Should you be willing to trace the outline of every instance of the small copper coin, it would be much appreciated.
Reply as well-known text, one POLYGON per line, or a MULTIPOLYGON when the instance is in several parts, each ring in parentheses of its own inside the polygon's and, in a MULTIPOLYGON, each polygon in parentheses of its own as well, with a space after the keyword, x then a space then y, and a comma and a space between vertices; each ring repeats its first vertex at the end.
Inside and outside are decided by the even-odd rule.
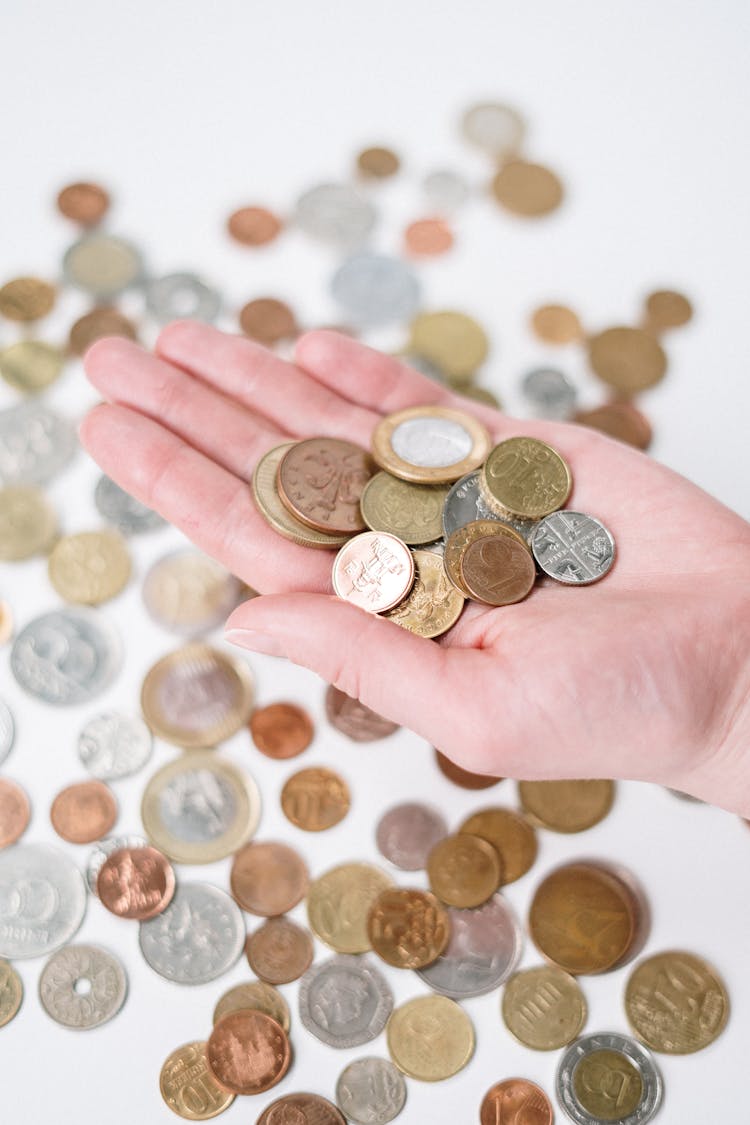
POLYGON ((600 431, 618 440, 642 450, 648 449, 652 441, 653 431, 648 419, 632 403, 625 401, 614 401, 593 409, 577 412, 572 420, 577 423, 600 431))
POLYGON ((227 222, 227 228, 230 236, 243 245, 255 247, 268 244, 276 238, 282 229, 282 222, 275 214, 266 208, 254 206, 249 206, 238 209, 231 214, 227 222))
POLYGON ((512 1078, 500 1082, 492 1086, 485 1095, 480 1108, 480 1125, 552 1125, 554 1115, 552 1105, 543 1090, 536 1084, 526 1079, 512 1078))
POLYGON ((627 327, 612 327, 591 338, 588 343, 590 365, 597 376, 623 396, 631 396, 652 387, 662 379, 667 369, 667 357, 661 345, 653 335, 644 329, 627 327))
POLYGON ((391 176, 398 172, 400 164, 397 154, 387 147, 374 146, 363 150, 357 155, 356 164, 357 170, 363 177, 375 179, 383 179, 391 176))
POLYGON ((584 334, 582 326, 578 316, 573 310, 565 306, 554 304, 539 307, 533 313, 531 319, 532 328, 537 337, 545 343, 561 345, 581 340, 584 334))
POLYGON ((493 535, 480 538, 469 544, 461 556, 460 569, 463 583, 472 598, 484 604, 498 606, 513 604, 525 598, 533 588, 536 578, 535 564, 527 548, 510 537, 503 535, 493 535))
POLYGON ((407 253, 413 256, 435 256, 446 252, 452 248, 455 239, 447 220, 438 217, 417 220, 408 225, 404 233, 404 244, 407 253))
POLYGON ((247 336, 267 346, 295 337, 299 331, 295 316, 289 305, 277 298, 256 298, 243 306, 239 314, 240 327, 247 336))
POLYGON ((59 792, 53 801, 50 812, 51 824, 59 836, 71 843, 89 843, 99 839, 108 833, 114 825, 117 818, 117 804, 111 789, 101 781, 91 780, 70 785, 59 792))
POLYGON ((387 963, 397 968, 418 969, 434 962, 446 948, 450 937, 450 919, 444 907, 432 893, 417 889, 394 887, 382 891, 371 906, 368 917, 368 935, 374 952, 387 963))
POLYGON ((271 918, 248 936, 245 951, 249 966, 260 979, 274 985, 289 983, 300 978, 311 965, 314 951, 312 937, 309 931, 285 917, 271 918))
POLYGON ((33 277, 18 277, 0 287, 0 314, 10 320, 24 322, 29 322, 39 319, 51 311, 55 302, 55 288, 43 280, 33 277))
POLYGON ((279 916, 292 909, 305 896, 309 883, 309 872, 303 859, 293 848, 279 842, 252 842, 241 848, 234 856, 230 877, 231 892, 242 909, 254 914, 267 917, 279 916))
POLYGON ((531 559, 531 553, 527 543, 520 533, 510 526, 491 519, 473 520, 452 533, 446 540, 443 557, 445 570, 452 583, 467 598, 471 596, 464 584, 461 569, 461 562, 468 547, 475 541, 490 536, 500 535, 514 540, 524 549, 531 559))
POLYGON ((409 549, 400 539, 388 533, 367 531, 355 536, 338 552, 334 560, 332 574, 332 585, 336 595, 370 613, 384 613, 398 605, 408 596, 414 584, 416 572, 414 557, 409 549))
POLYGON ((645 327, 653 332, 659 333, 664 330, 681 326, 687 323, 692 319, 693 311, 691 303, 688 298, 679 292, 668 290, 660 290, 651 293, 647 298, 645 304, 645 327))
POLYGON ((511 809, 500 807, 494 807, 481 810, 469 816, 460 827, 459 831, 476 835, 493 845, 502 862, 503 884, 514 882, 530 869, 537 857, 537 839, 535 830, 523 815, 511 809))
POLYGON ((364 488, 374 471, 372 460, 366 451, 353 443, 336 438, 316 437, 293 443, 278 465, 277 485, 280 498, 292 515, 308 526, 331 535, 340 534, 352 535, 367 528, 360 510, 360 499, 364 488))
POLYGON ((284 1096, 269 1105, 257 1120, 256 1125, 346 1125, 346 1120, 337 1107, 320 1095, 308 1093, 292 1093, 284 1096))
POLYGON ((504 164, 492 180, 492 192, 497 202, 514 214, 525 217, 537 217, 553 211, 561 204, 563 197, 563 189, 560 180, 552 170, 544 166, 522 160, 513 160, 504 164))
POLYGON ((103 218, 110 206, 110 198, 105 189, 96 184, 85 182, 69 184, 61 190, 57 197, 57 208, 67 218, 83 226, 94 226, 103 218))
POLYGON ((16 842, 26 830, 30 819, 30 805, 25 791, 17 784, 4 776, 0 780, 0 850, 16 842))
POLYGON ((282 789, 281 798, 282 810, 290 822, 305 831, 320 831, 333 827, 345 817, 350 807, 350 793, 345 781, 334 771, 321 767, 312 767, 297 772, 289 778, 282 789))
POLYGON ((115 336, 137 341, 137 331, 133 322, 116 308, 108 306, 95 308, 78 319, 72 326, 69 333, 69 349, 73 354, 82 356, 96 340, 104 337, 115 336))
POLYGON ((247 1009, 231 1013, 218 1021, 207 1042, 207 1060, 209 1069, 220 1086, 233 1093, 247 1095, 265 1092, 280 1081, 288 1069, 291 1058, 290 1044, 286 1034, 276 1020, 261 1012, 247 1009))
POLYGON ((430 887, 440 900, 448 905, 460 908, 468 908, 480 906, 496 892, 502 880, 502 865, 500 857, 492 845, 478 836, 463 831, 445 838, 434 846, 428 857, 427 865, 430 887))
POLYGON ((399 729, 399 725, 381 716, 357 700, 351 697, 333 685, 329 685, 326 691, 325 702, 326 716, 331 725, 340 732, 356 742, 371 742, 387 737, 399 729))
POLYGON ((119 917, 144 921, 154 917, 166 909, 173 897, 176 885, 174 871, 167 858, 155 848, 148 846, 119 848, 109 854, 99 870, 96 882, 96 892, 103 905, 112 913, 119 917))
POLYGON ((295 757, 304 751, 310 744, 314 735, 313 723, 308 713, 298 705, 286 702, 279 702, 255 710, 250 719, 250 730, 255 746, 270 759, 283 760, 295 757))
POLYGON ((499 777, 474 773, 459 766, 441 752, 435 748, 435 756, 437 765, 445 777, 459 787, 470 790, 481 790, 495 785, 504 779, 499 777))

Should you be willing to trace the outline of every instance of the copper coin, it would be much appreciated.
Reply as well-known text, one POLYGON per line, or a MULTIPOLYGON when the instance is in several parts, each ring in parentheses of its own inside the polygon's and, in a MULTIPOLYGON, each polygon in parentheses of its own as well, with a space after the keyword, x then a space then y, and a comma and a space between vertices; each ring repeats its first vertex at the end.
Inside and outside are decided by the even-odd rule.
POLYGON ((299 331, 294 314, 289 306, 281 300, 271 297, 254 299, 243 306, 239 314, 240 327, 247 336, 267 346, 295 337, 299 331))
POLYGON ((614 781, 602 779, 584 780, 552 780, 522 781, 518 783, 519 797, 525 813, 535 823, 557 832, 566 833, 577 833, 592 827, 606 817, 613 804, 615 790, 614 781))
POLYGON ((101 781, 91 780, 70 785, 59 792, 53 801, 50 812, 51 824, 59 836, 71 843, 89 843, 99 839, 110 831, 117 818, 117 804, 111 789, 101 781))
POLYGON ((645 329, 618 326, 607 329, 591 338, 588 343, 590 365, 597 376, 624 396, 634 395, 653 386, 662 379, 667 369, 667 356, 657 339, 645 329))
POLYGON ((271 918, 247 937, 245 952, 250 967, 261 980, 274 985, 289 983, 298 979, 305 973, 312 963, 314 948, 310 932, 286 917, 271 918))
POLYGON ((358 172, 366 178, 381 179, 392 176, 399 170, 400 162, 396 153, 386 147, 374 146, 363 150, 357 155, 356 164, 358 172))
POLYGON ((247 1009, 228 1014, 217 1022, 207 1042, 206 1054, 209 1069, 220 1086, 232 1093, 248 1095, 265 1092, 280 1081, 288 1069, 291 1058, 290 1044, 287 1036, 278 1022, 260 1011, 247 1009))
POLYGON ((173 897, 175 889, 175 877, 173 869, 167 858, 154 847, 121 847, 109 854, 99 870, 96 883, 97 894, 104 906, 112 913, 119 917, 143 921, 154 917, 166 909, 173 897))
POLYGON ((522 814, 511 809, 500 807, 490 807, 470 815, 461 825, 459 831, 469 833, 480 837, 492 844, 502 861, 502 884, 514 882, 530 869, 537 857, 537 837, 534 828, 522 814))
POLYGON ((453 248, 454 238, 451 228, 446 220, 438 217, 417 220, 408 225, 404 233, 404 243, 406 252, 414 256, 432 256, 444 253, 453 248))
POLYGON ((583 329, 577 314, 571 309, 565 306, 555 304, 551 304, 537 308, 532 315, 531 322, 532 328, 537 337, 547 344, 566 344, 583 338, 583 329))
POLYGON ((320 831, 333 827, 345 817, 350 807, 350 795, 348 787, 343 779, 331 770, 321 767, 312 767, 293 774, 284 785, 281 795, 282 810, 291 823, 306 831, 320 831))
POLYGON ((319 531, 331 534, 354 534, 367 528, 360 510, 360 498, 366 484, 374 472, 374 465, 368 453, 360 447, 344 440, 333 438, 317 437, 297 442, 291 446, 280 462, 277 477, 277 485, 280 498, 289 511, 303 523, 319 531))
POLYGON ((497 1083, 488 1090, 481 1104, 480 1111, 480 1125, 552 1125, 554 1115, 552 1105, 543 1090, 536 1084, 526 1079, 512 1078, 497 1083))
POLYGON ((104 306, 95 308, 78 319, 72 326, 69 333, 69 348, 72 353, 81 356, 98 339, 109 336, 117 336, 137 341, 137 330, 131 320, 114 307, 104 306))
POLYGON ((296 757, 308 747, 314 736, 314 729, 312 721, 308 713, 298 705, 286 702, 279 702, 255 710, 250 717, 250 730, 255 746, 269 758, 280 760, 296 757))
POLYGON ((265 982, 256 980, 239 984, 231 988, 221 996, 215 1007, 212 1021, 214 1025, 231 1013, 248 1010, 260 1011, 274 1019, 287 1035, 290 1028, 290 1014, 288 1006, 284 998, 276 988, 265 982))
POLYGON ((618 440, 642 450, 648 449, 652 439, 652 428, 647 418, 631 403, 624 401, 614 401, 593 409, 577 412, 572 420, 577 423, 600 431, 618 440))
POLYGON ((292 1093, 284 1096, 269 1105, 257 1120, 256 1125, 346 1125, 346 1120, 337 1107, 320 1095, 308 1093, 292 1093))
POLYGON ((35 277, 18 277, 0 287, 0 315, 14 321, 29 322, 41 318, 51 311, 55 302, 55 290, 53 286, 35 277))
POLYGON ((515 214, 524 217, 538 217, 554 210, 562 203, 563 191, 561 182, 552 170, 544 166, 522 160, 512 160, 503 165, 492 181, 492 193, 501 205, 515 214))
POLYGON ((495 848, 486 839, 462 831, 438 841, 429 854, 427 864, 430 887, 440 900, 450 906, 461 908, 470 908, 482 905, 496 892, 502 880, 502 862, 495 848))
POLYGON ((469 544, 461 555, 460 570, 463 583, 471 597, 487 605, 500 606, 512 604, 521 600, 529 594, 536 580, 536 570, 534 561, 527 548, 515 540, 505 535, 493 535, 480 538, 469 544))
POLYGON ((389 736, 399 729, 399 725, 381 716, 357 700, 351 697, 333 685, 329 685, 326 691, 325 701, 326 717, 333 727, 354 741, 359 742, 375 741, 389 736))
POLYGON ((231 214, 227 222, 227 229, 232 238, 244 245, 255 247, 265 245, 274 240, 282 230, 282 222, 275 214, 266 208, 255 206, 249 206, 238 209, 231 214))
POLYGON ((339 551, 334 560, 332 574, 332 585, 337 596, 370 613, 384 613, 400 604, 408 595, 414 584, 416 572, 414 557, 409 549, 400 539, 388 533, 368 531, 355 536, 339 551))
POLYGON ((302 857, 288 845, 275 842, 252 842, 244 846, 235 854, 230 875, 231 892, 239 905, 248 912, 267 917, 282 915, 299 903, 306 893, 309 883, 308 869, 302 857))
POLYGON ((479 790, 491 787, 504 779, 499 777, 474 773, 458 765, 440 751, 435 748, 435 757, 437 765, 445 777, 459 787, 470 790, 479 790))
POLYGON ((105 215, 110 205, 110 198, 106 190, 97 184, 85 182, 69 184, 61 190, 57 197, 57 208, 67 218, 83 226, 92 226, 98 223, 105 215))
POLYGON ((16 842, 27 828, 30 818, 30 805, 25 791, 17 784, 4 776, 0 781, 0 850, 16 842))
POLYGON ((450 937, 450 921, 447 911, 433 894, 419 889, 392 887, 381 891, 370 908, 367 923, 368 936, 374 951, 385 962, 397 968, 418 969, 434 962, 446 948, 450 937))
POLYGON ((660 290, 651 293, 647 298, 645 304, 645 327, 654 332, 658 333, 664 330, 681 326, 687 323, 691 320, 693 313, 692 305, 688 298, 679 292, 668 290, 660 290))

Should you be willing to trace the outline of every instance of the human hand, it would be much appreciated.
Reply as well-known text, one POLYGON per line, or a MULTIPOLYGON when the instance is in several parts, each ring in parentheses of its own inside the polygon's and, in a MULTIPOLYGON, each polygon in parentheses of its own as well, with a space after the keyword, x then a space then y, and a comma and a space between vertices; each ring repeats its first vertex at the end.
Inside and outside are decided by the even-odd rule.
POLYGON ((161 332, 154 356, 129 341, 112 338, 95 343, 84 359, 88 377, 107 402, 91 410, 80 429, 84 445, 107 474, 186 533, 200 547, 264 595, 237 608, 227 623, 227 639, 245 648, 290 658, 397 723, 410 727, 468 770, 518 778, 609 777, 659 781, 750 816, 750 525, 684 478, 639 452, 589 429, 565 423, 520 421, 455 394, 395 360, 329 330, 306 333, 297 344, 295 365, 252 342, 193 322, 175 322, 161 332), (367 613, 331 595, 331 554, 298 546, 276 535, 257 510, 248 484, 260 455, 279 443, 314 435, 342 437, 369 449, 372 429, 383 414, 426 403, 454 406, 481 419, 496 442, 519 433, 537 437, 557 448, 573 469, 572 507, 600 518, 615 536, 618 558, 602 583, 579 590, 544 579, 523 603, 493 609, 470 602, 456 626, 437 643, 414 636, 390 621, 367 613))

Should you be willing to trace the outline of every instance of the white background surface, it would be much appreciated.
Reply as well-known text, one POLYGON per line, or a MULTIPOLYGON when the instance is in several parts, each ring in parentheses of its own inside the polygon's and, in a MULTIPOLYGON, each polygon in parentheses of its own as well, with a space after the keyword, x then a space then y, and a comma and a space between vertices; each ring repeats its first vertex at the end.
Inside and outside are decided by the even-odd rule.
MULTIPOLYGON (((132 2, 126 6, 46 1, 5 10, 0 88, 3 108, 2 278, 28 272, 53 277, 72 232, 51 206, 56 188, 76 177, 101 179, 116 195, 111 226, 142 243, 153 272, 197 267, 224 289, 230 309, 266 293, 290 299, 304 324, 336 319, 325 287, 336 257, 291 233, 265 253, 244 252, 223 235, 223 218, 237 205, 261 201, 284 213, 307 185, 347 175, 358 146, 389 143, 404 155, 405 175, 378 194, 389 217, 375 237, 377 247, 395 250, 403 224, 421 214, 418 176, 438 165, 458 166, 479 184, 489 169, 457 136, 456 120, 463 107, 485 96, 517 103, 530 120, 528 153, 560 170, 569 193, 566 208, 547 222, 515 222, 480 197, 459 217, 457 252, 420 268, 427 307, 458 307, 479 317, 494 343, 483 380, 514 407, 518 377, 532 364, 552 358, 577 380, 592 405, 597 395, 577 348, 548 353, 527 332, 527 313, 546 300, 570 302, 590 329, 637 321, 641 297, 658 284, 683 288, 696 302, 696 320, 666 340, 671 372, 642 402, 658 433, 653 454, 696 480, 747 517, 747 423, 750 395, 746 366, 747 141, 750 112, 746 75, 748 8, 740 3, 478 3, 274 3, 132 2)), ((524 915, 534 887, 550 865, 580 854, 608 856, 629 864, 644 882, 654 910, 649 952, 680 944, 711 958, 727 979, 734 1007, 729 1028, 716 1044, 696 1057, 659 1059, 666 1086, 664 1125, 742 1120, 750 980, 747 965, 749 831, 735 816, 679 801, 660 789, 628 783, 607 822, 580 838, 541 833, 540 860, 506 895, 524 915)), ((170 985, 147 969, 137 950, 137 930, 92 902, 78 939, 110 946, 126 961, 131 991, 121 1015, 102 1029, 77 1035, 46 1018, 35 994, 42 961, 19 964, 27 994, 20 1015, 0 1033, 2 1121, 127 1124, 176 1121, 158 1098, 160 1063, 176 1045, 209 1034, 212 1006, 224 989, 250 976, 244 962, 214 984, 191 989, 170 985)), ((252 659, 261 703, 287 697, 307 703, 319 724, 314 746, 299 763, 270 763, 239 735, 221 751, 251 769, 265 794, 260 838, 282 837, 305 851, 315 875, 345 857, 376 858, 372 833, 378 812, 401 798, 422 797, 442 806, 454 826, 469 809, 516 799, 510 781, 484 795, 459 792, 436 773, 430 749, 407 731, 372 747, 356 747, 325 725, 321 684, 309 674, 260 656, 252 659), (349 818, 330 833, 311 838, 284 822, 277 804, 282 782, 298 765, 330 763, 347 777, 355 797, 349 818)), ((9 676, 6 648, 0 666, 0 688, 16 715, 19 739, 3 771, 27 787, 35 809, 27 840, 54 841, 47 810, 57 789, 82 775, 74 740, 86 717, 105 707, 136 708, 142 673, 175 642, 141 610, 138 582, 148 564, 180 541, 172 531, 132 542, 137 579, 107 610, 128 644, 126 670, 100 703, 57 712, 24 697, 9 676)), ((462 1075, 436 1088, 411 1081, 403 1122, 473 1123, 484 1089, 505 1076, 528 1075, 551 1092, 558 1053, 536 1054, 514 1043, 501 1024, 497 993, 465 1004, 478 1030, 477 1054, 462 1075)), ((312 1039, 299 1025, 295 985, 283 988, 292 1008, 295 1063, 273 1094, 236 1102, 224 1120, 250 1123, 274 1095, 305 1088, 332 1096, 337 1075, 354 1056, 385 1052, 384 1039, 352 1052, 336 1052, 312 1039)), ((49 490, 67 532, 99 526, 91 495, 97 471, 83 456, 49 490)), ((21 623, 59 603, 41 561, 0 569, 0 588, 21 623)), ((591 1009, 587 1030, 626 1028, 620 1000, 628 970, 582 982, 591 1009)), ((139 831, 138 799, 150 768, 116 787, 122 833, 139 831)), ((94 399, 73 367, 48 397, 74 415, 94 399)), ((44 332, 59 340, 86 302, 68 295, 44 332)), ((388 971, 398 1002, 424 990, 415 976, 388 971)), ((178 874, 227 885, 227 864, 178 874)), ((89 849, 60 844, 83 865, 89 849)), ((169 761, 173 751, 160 744, 152 766, 169 761)), ((655 532, 669 536, 669 512, 655 532)))

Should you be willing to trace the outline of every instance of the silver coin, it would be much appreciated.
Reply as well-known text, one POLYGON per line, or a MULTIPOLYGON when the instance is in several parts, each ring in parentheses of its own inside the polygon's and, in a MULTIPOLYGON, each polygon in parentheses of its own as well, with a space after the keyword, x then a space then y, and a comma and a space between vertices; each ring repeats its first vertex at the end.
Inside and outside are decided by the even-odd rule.
POLYGON ((102 518, 114 526, 125 536, 140 534, 167 526, 167 522, 157 513, 131 496, 104 473, 99 479, 95 488, 94 499, 96 507, 102 518))
POLYGON ((450 170, 437 169, 427 174, 423 179, 422 187, 427 203, 431 210, 437 213, 450 214, 460 208, 467 200, 469 196, 469 187, 465 179, 457 173, 450 170))
POLYGON ((136 246, 124 239, 105 232, 96 231, 84 235, 68 248, 63 258, 63 276, 68 283, 84 290, 100 301, 110 300, 143 280, 143 265, 140 253, 136 246))
POLYGON ((153 620, 165 629, 183 636, 199 636, 216 628, 223 623, 242 598, 243 586, 240 581, 212 558, 193 548, 185 548, 168 554, 155 562, 147 572, 143 582, 142 595, 145 607, 153 620))
POLYGON ((110 854, 122 848, 139 848, 148 846, 148 842, 145 837, 134 835, 120 835, 104 838, 98 842, 90 854, 86 867, 85 876, 86 882, 89 892, 98 898, 97 880, 100 869, 110 854))
POLYGON ((83 765, 93 777, 105 781, 123 778, 138 772, 148 760, 152 752, 153 740, 150 729, 140 717, 109 711, 98 715, 87 722, 78 737, 78 755, 83 765))
POLYGON ((59 474, 72 458, 78 447, 75 430, 71 422, 51 409, 35 401, 28 401, 0 412, 0 485, 21 484, 43 485, 59 474))
POLYGON ((362 243, 374 227, 376 220, 376 212, 372 204, 351 186, 343 183, 326 183, 311 188, 298 199, 295 216, 297 225, 309 235, 338 247, 352 248, 362 243))
POLYGON ((0 956, 11 959, 43 956, 69 941, 79 928, 85 914, 87 898, 83 877, 77 867, 66 854, 51 846, 38 844, 19 844, 0 852, 0 956))
POLYGON ((390 443, 394 451, 399 457, 413 465, 427 467, 447 467, 465 459, 472 452, 473 442, 471 434, 459 423, 451 419, 429 416, 412 418, 397 425, 391 434, 390 443))
POLYGON ((197 275, 187 272, 177 272, 147 281, 145 293, 146 306, 149 312, 159 323, 166 323, 172 319, 187 318, 212 323, 221 311, 222 300, 219 292, 202 281, 197 275))
POLYGON ((77 1030, 84 1030, 100 1026, 112 1018, 123 1005, 127 990, 127 977, 123 966, 114 955, 99 947, 81 944, 66 946, 53 954, 42 971, 39 982, 39 992, 42 1005, 49 1016, 59 1024, 77 1030))
POLYGON ((419 307, 421 287, 418 278, 410 266, 401 259, 373 253, 360 253, 351 257, 338 268, 331 281, 331 292, 334 299, 350 322, 358 327, 376 326, 409 320, 419 307))
POLYGON ((562 583, 574 585, 584 585, 592 583, 604 577, 613 565, 615 554, 614 538, 604 525, 596 518, 570 510, 562 510, 545 517, 539 521, 530 539, 530 544, 537 563, 545 574, 562 583))
POLYGON ((86 702, 97 696, 112 682, 121 665, 121 648, 118 637, 106 620, 95 610, 78 607, 53 611, 34 619, 18 634, 11 651, 11 668, 16 679, 23 689, 37 698, 54 705, 72 705, 86 702))
POLYGON ((12 713, 5 702, 0 699, 0 765, 4 762, 11 750, 15 739, 15 725, 12 713))
POLYGON ((376 826, 376 841, 378 849, 391 863, 403 870, 412 871, 425 869, 428 855, 434 845, 448 834, 448 826, 442 815, 428 806, 417 802, 407 802, 393 807, 384 813, 376 826))
POLYGON ((302 978, 299 987, 299 1001, 300 1015, 304 1026, 321 1041, 336 1048, 352 1048, 371 1041, 383 1030, 393 1007, 393 998, 390 987, 379 971, 366 959, 360 956, 338 955, 311 967, 302 978))
POLYGON ((347 1066, 339 1077, 336 1087, 336 1100, 343 1113, 355 1125, 386 1125, 398 1116, 406 1101, 406 1083, 401 1073, 391 1061, 377 1057, 367 1057, 356 1060, 347 1066))
POLYGON ((576 388, 563 372, 555 368, 544 367, 531 370, 523 378, 521 385, 522 394, 531 406, 536 417, 552 420, 566 420, 571 417, 576 406, 577 396, 576 388))
POLYGON ((182 842, 203 844, 215 841, 228 833, 238 816, 237 796, 233 787, 219 772, 208 769, 194 769, 180 772, 166 784, 159 796, 159 809, 161 824, 171 836, 182 842))
POLYGON ((525 123, 516 110, 507 105, 499 103, 481 103, 473 106, 464 113, 461 124, 462 131, 466 139, 496 158, 506 158, 520 149, 525 134, 525 123))
POLYGON ((446 538, 469 523, 479 520, 491 520, 506 524, 516 530, 528 541, 538 521, 512 518, 501 518, 488 508, 482 496, 480 486, 480 471, 474 471, 464 476, 453 485, 446 498, 443 511, 443 525, 446 538))
POLYGON ((499 987, 514 971, 520 959, 523 943, 521 926, 512 909, 500 894, 495 894, 488 902, 475 909, 449 908, 451 934, 448 946, 435 962, 418 970, 418 974, 436 993, 458 1000, 485 994, 499 987))
POLYGON ((223 891, 208 883, 180 883, 170 904, 158 917, 140 923, 139 942, 145 961, 160 975, 179 984, 201 984, 216 979, 235 964, 243 950, 246 936, 243 915, 233 899, 223 891))
POLYGON ((574 1089, 575 1071, 582 1058, 599 1051, 614 1051, 623 1055, 638 1071, 642 1084, 642 1094, 638 1105, 634 1111, 624 1116, 617 1116, 616 1098, 622 1091, 621 1082, 611 1083, 611 1094, 613 1115, 608 1120, 616 1121, 618 1125, 645 1125, 655 1114, 661 1102, 663 1088, 661 1076, 650 1053, 632 1038, 616 1033, 605 1033, 585 1035, 572 1043, 565 1051, 559 1064, 556 1079, 556 1092, 561 1105, 569 1118, 578 1125, 601 1125, 601 1119, 591 1114, 580 1104, 574 1089))

